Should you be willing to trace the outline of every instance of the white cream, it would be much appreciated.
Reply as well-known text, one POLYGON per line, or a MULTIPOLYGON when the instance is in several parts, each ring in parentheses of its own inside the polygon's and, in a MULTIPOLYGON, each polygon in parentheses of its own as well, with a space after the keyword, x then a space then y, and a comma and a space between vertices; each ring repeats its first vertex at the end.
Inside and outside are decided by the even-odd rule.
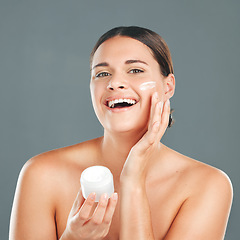
POLYGON ((140 85, 140 90, 144 91, 150 89, 154 88, 156 86, 156 82, 150 81, 149 82, 145 82, 140 85))
POLYGON ((82 172, 80 180, 83 197, 86 199, 90 193, 94 192, 96 193, 96 197, 95 202, 99 201, 100 197, 103 193, 107 193, 109 198, 114 192, 114 189, 113 176, 110 170, 107 168, 103 166, 93 166, 86 169, 82 172))

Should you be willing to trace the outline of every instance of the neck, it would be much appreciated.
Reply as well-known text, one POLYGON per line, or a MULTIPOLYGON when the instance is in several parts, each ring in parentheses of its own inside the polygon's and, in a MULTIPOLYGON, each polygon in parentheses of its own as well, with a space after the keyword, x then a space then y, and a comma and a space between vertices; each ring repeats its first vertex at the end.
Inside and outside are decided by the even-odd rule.
POLYGON ((105 129, 104 134, 104 135, 102 139, 101 148, 102 159, 104 160, 104 163, 114 171, 121 170, 129 153, 131 149, 141 138, 143 136, 145 132, 144 131, 140 132, 135 132, 115 133, 109 132, 105 129))

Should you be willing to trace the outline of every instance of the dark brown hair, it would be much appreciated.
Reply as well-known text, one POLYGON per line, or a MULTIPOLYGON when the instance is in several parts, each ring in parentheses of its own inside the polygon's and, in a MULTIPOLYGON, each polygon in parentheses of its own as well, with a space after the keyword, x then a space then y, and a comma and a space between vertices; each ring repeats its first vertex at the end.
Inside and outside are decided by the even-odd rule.
POLYGON ((116 36, 124 36, 132 38, 137 40, 141 42, 150 48, 154 57, 158 63, 162 72, 163 76, 167 76, 171 73, 174 73, 173 68, 173 66, 171 56, 169 49, 166 43, 163 38, 156 33, 148 29, 140 27, 134 26, 130 26, 128 27, 117 27, 110 30, 102 35, 97 42, 94 47, 91 53, 90 58, 90 63, 92 63, 92 61, 94 54, 100 45, 107 40, 116 36))
MULTIPOLYGON (((152 52, 153 56, 159 64, 162 75, 166 77, 167 76, 172 73, 173 74, 174 73, 172 61, 170 51, 166 43, 162 37, 153 31, 145 28, 134 26, 125 27, 127 26, 120 26, 122 27, 117 27, 110 30, 103 34, 99 39, 95 45, 91 53, 90 58, 90 65, 92 65, 93 56, 100 45, 107 40, 116 36, 124 36, 132 38, 137 40, 141 42, 150 48, 152 52)), ((170 127, 173 123, 172 115, 170 114, 168 127, 170 127)), ((171 114, 173 111, 173 109, 171 109, 171 114)))

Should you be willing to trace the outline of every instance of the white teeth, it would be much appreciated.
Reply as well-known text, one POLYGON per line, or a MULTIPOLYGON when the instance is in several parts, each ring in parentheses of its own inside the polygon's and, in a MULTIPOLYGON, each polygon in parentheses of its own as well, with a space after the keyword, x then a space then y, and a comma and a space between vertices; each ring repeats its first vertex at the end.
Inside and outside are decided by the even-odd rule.
POLYGON ((133 99, 113 99, 115 100, 108 101, 108 107, 113 108, 114 108, 114 105, 118 103, 128 102, 126 103, 131 104, 136 104, 136 101, 133 99))

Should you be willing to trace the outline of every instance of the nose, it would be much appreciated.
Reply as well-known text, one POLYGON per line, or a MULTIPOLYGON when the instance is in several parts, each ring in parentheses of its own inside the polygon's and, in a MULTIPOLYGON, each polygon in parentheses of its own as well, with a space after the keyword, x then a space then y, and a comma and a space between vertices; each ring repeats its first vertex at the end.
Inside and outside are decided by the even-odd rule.
POLYGON ((113 76, 112 76, 108 83, 107 89, 110 90, 125 89, 129 88, 128 87, 128 84, 126 80, 124 80, 123 76, 118 76, 120 75, 116 76, 117 75, 113 76))

